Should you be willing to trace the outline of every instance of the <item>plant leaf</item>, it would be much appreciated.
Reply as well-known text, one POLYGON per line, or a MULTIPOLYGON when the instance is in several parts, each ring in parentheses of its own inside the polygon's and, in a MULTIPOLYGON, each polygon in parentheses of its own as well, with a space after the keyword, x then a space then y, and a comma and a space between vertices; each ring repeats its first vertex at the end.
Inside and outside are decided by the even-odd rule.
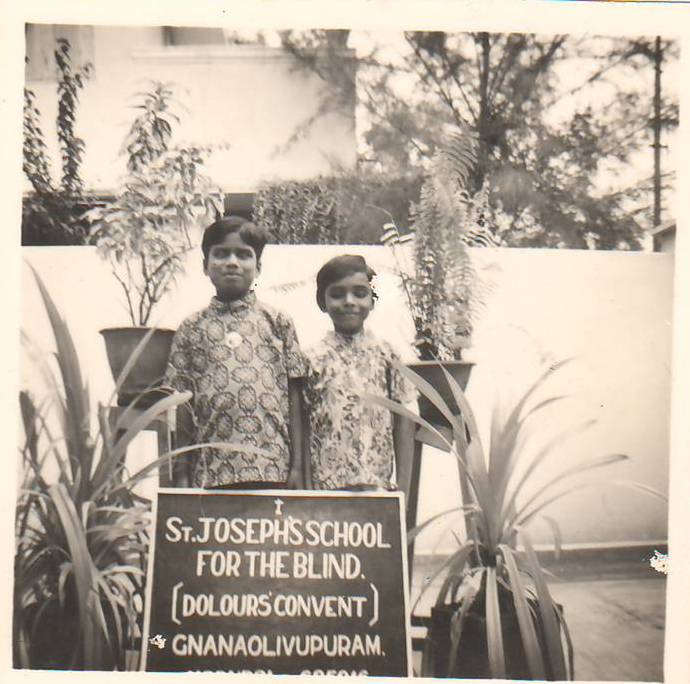
POLYGON ((141 339, 132 352, 126 362, 121 372, 116 380, 114 389, 108 401, 108 405, 112 405, 122 386, 127 379, 131 371, 155 332, 155 328, 150 328, 141 339))
POLYGON ((515 513, 514 509, 515 507, 517 498, 530 477, 550 454, 557 445, 565 441, 575 433, 588 428, 597 421, 589 420, 574 428, 565 430, 559 433, 546 443, 532 459, 514 488, 511 494, 503 505, 502 517, 506 517, 515 513))
MULTIPOLYGON (((448 570, 449 575, 457 572, 461 572, 469 557, 469 555, 474 548, 474 542, 469 541, 450 556, 432 575, 429 579, 427 584, 423 587, 412 608, 411 613, 414 613, 421 599, 436 578, 440 576, 444 571, 448 570)), ((443 601, 445 597, 445 591, 441 591, 438 596, 444 595, 440 600, 443 601)), ((437 596, 437 605, 440 599, 437 596)))
POLYGON ((411 543, 422 531, 439 519, 454 512, 461 512, 465 515, 475 512, 479 510, 476 505, 472 504, 473 505, 455 507, 448 509, 433 516, 422 523, 407 531, 407 544, 411 543))
MULTIPOLYGON (((454 429, 459 428, 458 418, 452 412, 438 391, 426 380, 409 368, 397 360, 394 360, 392 365, 406 378, 434 405, 454 429)), ((444 370, 441 364, 441 368, 444 370)))
POLYGON ((486 567, 486 580, 485 599, 487 649, 491 674, 493 678, 506 678, 506 673, 501 618, 498 594, 496 571, 496 567, 486 567))
POLYGON ((498 548, 504 558, 509 579, 522 642, 532 679, 541 680, 545 679, 545 671, 544 664, 541 654, 541 649, 529 607, 526 598, 526 591, 524 586, 511 549, 506 544, 500 544, 498 548))
POLYGON ((452 444, 432 425, 422 417, 408 409, 400 403, 378 395, 366 393, 361 395, 363 399, 379 405, 390 410, 394 413, 403 417, 407 418, 417 424, 427 429, 447 446, 448 450, 452 451, 452 444))
POLYGON ((566 679, 565 662, 555 604, 552 599, 542 570, 528 534, 521 528, 518 533, 524 545, 526 553, 526 562, 529 573, 534 581, 537 597, 551 669, 551 674, 556 681, 566 679))
POLYGON ((79 506, 84 499, 86 481, 90 475, 92 462, 92 454, 89 444, 89 400, 88 391, 83 381, 79 361, 71 335, 54 302, 37 271, 29 263, 47 312, 57 347, 57 358, 62 378, 66 404, 64 414, 65 419, 66 439, 69 446, 69 452, 74 456, 69 460, 73 467, 73 477, 76 481, 77 476, 74 467, 78 464, 83 475, 80 487, 80 496, 76 502, 79 506))
POLYGON ((518 511, 514 516, 515 524, 524 524, 527 519, 526 515, 533 516, 534 512, 526 513, 533 504, 542 496, 560 482, 567 479, 583 473, 621 461, 628 460, 628 456, 623 454, 610 454, 604 456, 594 457, 582 463, 577 464, 569 468, 565 469, 539 488, 518 511))
POLYGON ((73 503, 69 498, 64 485, 60 484, 49 487, 48 491, 53 501, 65 534, 69 548, 77 592, 80 624, 83 631, 84 657, 85 668, 90 669, 97 667, 97 632, 94 627, 92 610, 93 604, 90 593, 94 590, 91 574, 91 560, 85 536, 73 503))

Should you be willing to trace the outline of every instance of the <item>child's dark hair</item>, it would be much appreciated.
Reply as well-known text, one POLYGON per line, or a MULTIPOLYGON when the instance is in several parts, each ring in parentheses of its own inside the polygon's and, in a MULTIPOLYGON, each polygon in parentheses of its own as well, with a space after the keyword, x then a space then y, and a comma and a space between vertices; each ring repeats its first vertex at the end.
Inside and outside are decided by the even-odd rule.
POLYGON ((258 265, 264 248, 270 238, 268 231, 263 228, 240 216, 230 215, 217 220, 205 229, 201 246, 204 258, 204 264, 206 264, 211 248, 215 245, 222 243, 227 235, 238 232, 242 241, 253 248, 256 255, 258 265))
MULTIPOLYGON (((318 306, 322 311, 326 311, 325 300, 325 294, 328 287, 335 282, 356 273, 361 273, 365 274, 371 287, 373 279, 376 275, 375 271, 367 264, 364 258, 358 255, 341 255, 331 259, 323 265, 317 274, 316 279, 317 284, 316 299, 318 306)), ((372 286, 372 296, 375 301, 378 298, 372 286)))

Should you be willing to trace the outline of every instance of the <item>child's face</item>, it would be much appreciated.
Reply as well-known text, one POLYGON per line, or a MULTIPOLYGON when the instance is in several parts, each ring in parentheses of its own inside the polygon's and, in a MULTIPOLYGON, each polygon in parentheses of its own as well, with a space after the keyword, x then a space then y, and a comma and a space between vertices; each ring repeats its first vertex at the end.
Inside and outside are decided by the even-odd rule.
POLYGON ((217 243, 211 247, 204 268, 204 272, 209 278, 216 289, 217 297, 225 301, 238 299, 247 294, 253 284, 257 271, 257 262, 255 250, 241 239, 239 232, 234 232, 226 235, 222 243, 217 243))
POLYGON ((364 322, 373 307, 373 300, 371 287, 365 273, 357 272, 332 283, 325 289, 324 298, 326 310, 332 320, 335 330, 342 334, 351 335, 362 331, 364 322))

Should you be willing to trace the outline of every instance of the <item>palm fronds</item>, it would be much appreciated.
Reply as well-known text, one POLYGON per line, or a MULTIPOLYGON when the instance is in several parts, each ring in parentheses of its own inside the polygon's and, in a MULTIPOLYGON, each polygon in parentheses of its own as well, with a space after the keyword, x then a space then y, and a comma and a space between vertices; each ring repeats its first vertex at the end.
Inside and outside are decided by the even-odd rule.
MULTIPOLYGON (((141 633, 141 601, 148 548, 150 505, 133 491, 144 478, 155 475, 158 468, 174 458, 205 445, 193 445, 173 450, 131 474, 125 467, 125 453, 134 438, 151 423, 190 398, 190 392, 164 397, 134 418, 111 426, 104 407, 98 407, 96 431, 92 431, 90 398, 70 331, 38 274, 33 272, 55 337, 57 374, 47 359, 37 359, 54 395, 38 404, 28 392, 19 393, 25 440, 21 449, 23 477, 16 505, 16 540, 13 626, 15 667, 63 669, 123 669, 127 666, 126 650, 140 647, 136 642, 141 633)), ((207 445, 248 451, 249 447, 215 443, 207 445)))
MULTIPOLYGON (((593 456, 562 467, 556 474, 537 484, 534 476, 547 459, 552 459, 564 442, 590 426, 591 420, 558 434, 539 448, 522 471, 517 467, 527 454, 534 425, 545 408, 557 406, 565 397, 555 396, 539 399, 539 394, 546 382, 566 364, 567 360, 547 367, 529 387, 503 419, 497 409, 492 414, 489 449, 484 449, 472 410, 459 384, 446 371, 445 376, 460 413, 456 416, 436 390, 417 375, 400 364, 397 369, 448 419, 453 431, 453 445, 445 440, 455 457, 468 499, 410 530, 407 539, 414 539, 433 522, 446 515, 462 512, 467 524, 467 540, 433 574, 433 578, 444 577, 435 604, 457 606, 450 621, 451 643, 460 644, 468 615, 475 605, 482 606, 488 670, 492 677, 510 677, 516 655, 506 645, 506 640, 516 637, 507 633, 501 619, 509 609, 516 618, 520 647, 520 676, 535 679, 569 679, 573 677, 571 643, 561 609, 553 600, 548 589, 545 572, 541 567, 526 530, 531 521, 543 518, 552 529, 558 550, 561 536, 557 522, 543 514, 556 501, 594 485, 584 477, 594 471, 626 460, 627 456, 620 454, 593 456), (468 581, 481 583, 479 592, 465 590, 468 581)), ((430 429, 425 421, 394 402, 371 396, 371 400, 413 420, 419 425, 430 429)), ((663 498, 656 490, 639 483, 616 480, 607 482, 663 498)), ((435 676, 459 676, 454 667, 460 660, 451 653, 448 671, 435 676)), ((428 661, 434 650, 430 646, 425 649, 424 673, 435 674, 428 661)), ((428 588, 428 583, 414 605, 428 588)))

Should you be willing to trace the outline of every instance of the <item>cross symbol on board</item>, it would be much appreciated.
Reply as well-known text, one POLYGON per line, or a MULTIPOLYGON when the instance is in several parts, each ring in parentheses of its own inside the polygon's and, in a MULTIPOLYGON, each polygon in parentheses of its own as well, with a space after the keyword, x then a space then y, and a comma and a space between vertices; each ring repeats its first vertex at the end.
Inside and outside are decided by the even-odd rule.
POLYGON ((278 516, 282 516, 282 507, 284 503, 283 499, 277 498, 275 500, 274 498, 275 510, 275 515, 278 516))

